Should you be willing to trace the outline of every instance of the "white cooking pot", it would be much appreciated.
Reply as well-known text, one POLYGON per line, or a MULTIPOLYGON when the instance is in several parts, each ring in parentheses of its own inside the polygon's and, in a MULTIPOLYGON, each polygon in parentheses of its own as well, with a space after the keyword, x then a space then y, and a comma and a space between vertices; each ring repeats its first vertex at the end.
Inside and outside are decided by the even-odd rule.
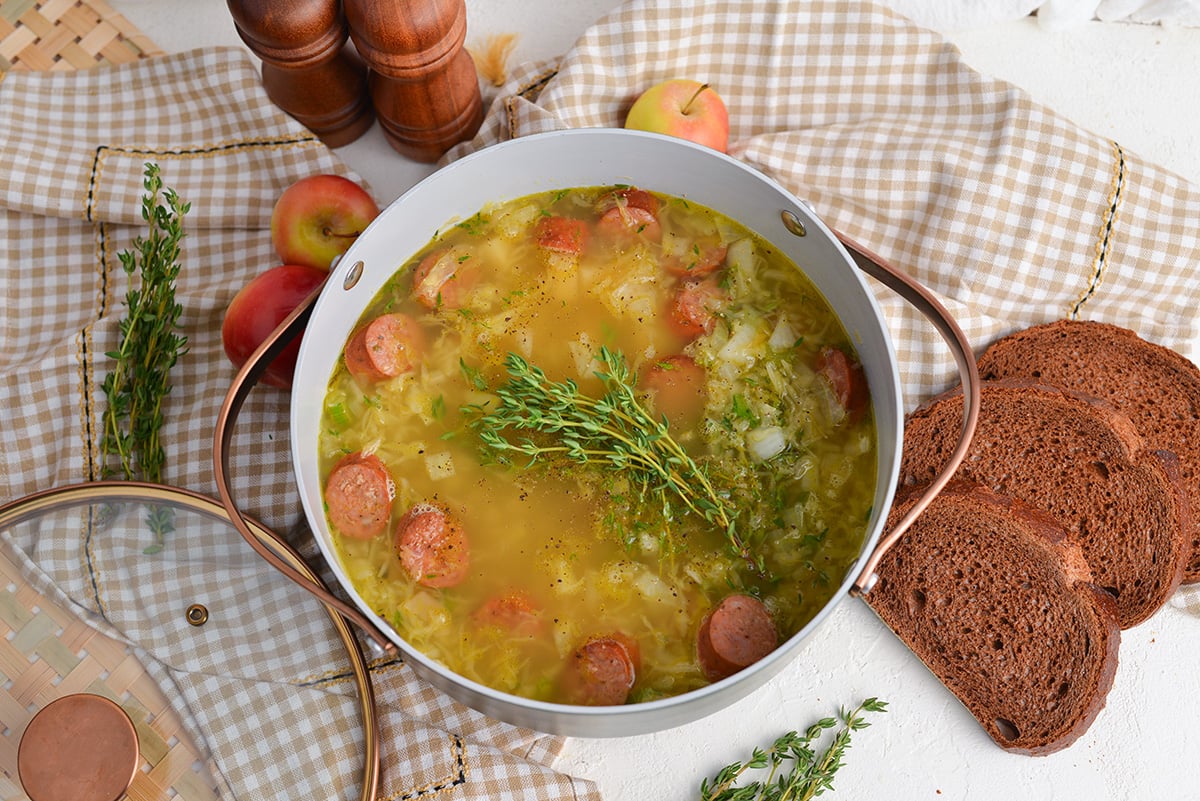
MULTIPOLYGON (((352 606, 299 576, 292 577, 363 628, 383 649, 398 650, 421 677, 460 701, 498 719, 546 732, 593 737, 629 735, 672 727, 707 715, 750 693, 780 671, 810 634, 845 596, 869 591, 880 556, 942 487, 964 456, 978 413, 978 379, 969 343, 944 309, 926 290, 827 228, 806 205, 764 174, 718 152, 673 138, 616 129, 578 129, 530 136, 489 147, 440 169, 388 206, 340 260, 321 289, 292 315, 238 374, 218 421, 214 452, 221 499, 236 520, 240 520, 230 489, 227 454, 233 423, 247 393, 270 359, 307 324, 295 372, 290 425, 293 462, 301 501, 317 543, 352 606), (827 605, 806 625, 764 659, 726 679, 678 696, 623 706, 586 707, 549 703, 506 694, 466 679, 416 650, 359 598, 338 560, 323 507, 317 445, 325 388, 363 311, 400 266, 450 222, 470 217, 487 204, 553 189, 628 184, 697 202, 746 225, 801 267, 834 309, 854 341, 868 381, 877 430, 877 481, 868 532, 858 558, 827 605), (883 539, 882 533, 896 487, 902 440, 903 407, 894 351, 881 313, 856 264, 916 305, 943 334, 956 359, 966 392, 963 431, 958 448, 921 503, 883 539)), ((246 540, 283 572, 292 573, 257 537, 246 540)))

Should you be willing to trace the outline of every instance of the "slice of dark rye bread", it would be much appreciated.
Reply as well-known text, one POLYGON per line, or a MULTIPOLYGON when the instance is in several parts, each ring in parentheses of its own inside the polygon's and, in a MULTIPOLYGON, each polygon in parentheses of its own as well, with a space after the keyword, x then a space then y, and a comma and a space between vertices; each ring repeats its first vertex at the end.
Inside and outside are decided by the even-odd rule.
MULTIPOLYGON (((1191 551, 1191 517, 1173 453, 1148 448, 1129 419, 1101 400, 1030 381, 982 381, 979 421, 972 443, 954 477, 978 483, 1048 512, 1063 525, 1082 548, 1096 583, 1116 595, 1120 626, 1127 629, 1151 617, 1177 589, 1191 551)), ((900 480, 904 486, 928 483, 942 469, 957 442, 962 416, 961 388, 928 401, 909 416, 905 426, 900 480)))
POLYGON ((1186 584, 1200 581, 1200 368, 1175 351, 1141 338, 1133 330, 1099 322, 1062 320, 1025 329, 997 340, 979 357, 978 368, 982 379, 1026 378, 1099 397, 1110 402, 1131 419, 1150 447, 1171 450, 1178 457, 1185 490, 1192 509, 1192 550, 1183 580, 1186 584))
MULTIPOLYGON (((1039 510, 975 484, 952 481, 883 557, 878 569, 879 581, 864 598, 879 616, 967 708, 1001 747, 1019 753, 1041 755, 1063 749, 1081 736, 1103 708, 1116 672, 1120 635, 1114 598, 1090 582, 1091 575, 1083 554, 1061 525, 1039 510)), ((911 493, 892 507, 888 523, 889 529, 914 501, 911 493)))

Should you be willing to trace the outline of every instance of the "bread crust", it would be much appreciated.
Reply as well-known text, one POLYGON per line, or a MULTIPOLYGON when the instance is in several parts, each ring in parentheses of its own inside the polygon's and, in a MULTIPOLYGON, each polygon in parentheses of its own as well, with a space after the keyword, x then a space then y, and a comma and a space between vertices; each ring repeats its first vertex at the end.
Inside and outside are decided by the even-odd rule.
POLYGON ((1193 583, 1200 581, 1200 479, 1200 368, 1177 352, 1144 339, 1131 329, 1095 321, 1059 320, 1017 331, 992 343, 977 360, 981 379, 1022 378, 1036 380, 1106 400, 1127 415, 1151 448, 1171 451, 1177 456, 1185 494, 1192 510, 1191 551, 1182 582, 1193 583))
MULTIPOLYGON (((1093 584, 1081 549, 1062 525, 1041 510, 971 482, 951 482, 880 562, 878 583, 866 597, 868 604, 960 701, 1000 747, 1018 754, 1045 755, 1065 748, 1082 736, 1102 711, 1116 674, 1120 636, 1116 603, 1111 595, 1093 584)), ((889 530, 911 506, 923 486, 899 495, 887 519, 889 530)))

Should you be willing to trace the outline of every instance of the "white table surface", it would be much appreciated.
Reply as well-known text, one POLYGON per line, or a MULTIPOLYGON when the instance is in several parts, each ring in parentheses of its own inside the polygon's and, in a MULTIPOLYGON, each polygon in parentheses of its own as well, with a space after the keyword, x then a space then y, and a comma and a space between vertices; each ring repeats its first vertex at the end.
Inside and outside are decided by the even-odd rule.
MULTIPOLYGON (((701 779, 791 729, 802 729, 844 705, 874 694, 890 702, 889 713, 873 716, 873 727, 857 733, 830 799, 931 799, 1095 801, 1102 799, 1200 799, 1193 771, 1200 754, 1200 619, 1172 603, 1147 622, 1123 634, 1118 672, 1105 710, 1082 739, 1065 751, 1041 759, 1011 755, 998 748, 959 704, 879 622, 861 601, 845 600, 778 678, 733 707, 693 724, 651 735, 617 739, 571 739, 558 769, 597 781, 608 801, 695 799, 701 779)), ((1096 22, 1061 32, 1045 32, 1030 18, 964 31, 944 31, 977 70, 1009 81, 1090 131, 1113 138, 1126 148, 1200 185, 1200 30, 1096 22)), ((489 33, 520 33, 511 64, 561 55, 593 20, 617 4, 617 0, 468 0, 468 44, 481 43, 489 33)), ((203 46, 240 44, 223 0, 109 0, 113 6, 169 53, 203 46)), ((370 181, 381 201, 388 202, 433 170, 393 153, 376 125, 366 136, 337 153, 370 181)))

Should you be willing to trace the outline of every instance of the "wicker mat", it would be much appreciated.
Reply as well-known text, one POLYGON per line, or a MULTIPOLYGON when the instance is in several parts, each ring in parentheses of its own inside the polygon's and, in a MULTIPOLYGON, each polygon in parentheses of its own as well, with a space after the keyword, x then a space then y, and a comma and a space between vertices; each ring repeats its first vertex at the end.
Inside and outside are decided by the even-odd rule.
POLYGON ((0 797, 6 801, 26 798, 17 778, 16 768, 19 739, 35 713, 60 696, 83 692, 104 696, 119 704, 131 718, 137 731, 143 767, 126 793, 129 801, 153 801, 176 798, 186 801, 210 801, 218 798, 199 753, 182 728, 167 699, 126 646, 100 634, 32 589, 9 559, 0 553, 0 718, 4 727, 0 742, 0 797))
POLYGON ((0 0, 0 70, 66 70, 129 62, 145 56, 164 55, 162 51, 132 24, 102 0, 0 0))

